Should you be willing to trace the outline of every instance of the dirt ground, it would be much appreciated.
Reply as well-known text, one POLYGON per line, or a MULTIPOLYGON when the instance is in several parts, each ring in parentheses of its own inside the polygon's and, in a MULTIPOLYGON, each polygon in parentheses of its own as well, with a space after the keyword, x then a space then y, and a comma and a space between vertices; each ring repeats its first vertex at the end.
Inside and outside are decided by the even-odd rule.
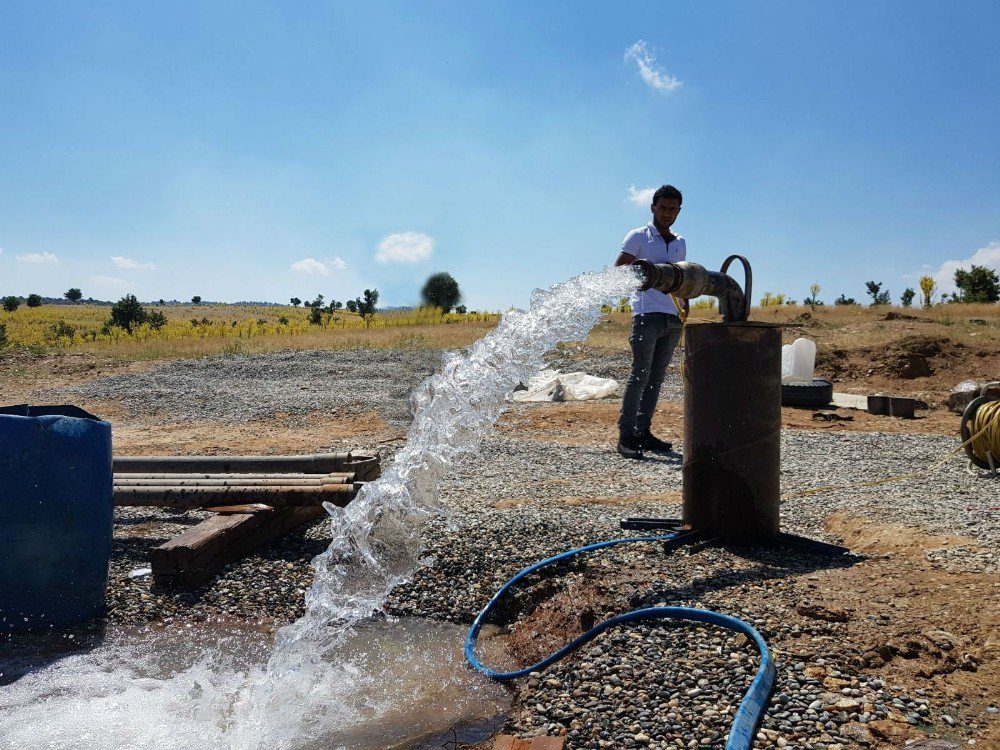
MULTIPOLYGON (((912 692, 919 688, 942 703, 957 702, 965 715, 980 713, 986 704, 997 701, 1000 670, 1000 575, 947 572, 926 559, 925 551, 958 544, 974 547, 973 541, 956 537, 942 538, 837 513, 828 520, 829 529, 867 557, 857 565, 818 572, 797 580, 804 600, 816 601, 820 608, 799 614, 803 617, 844 617, 860 667, 912 692)), ((943 408, 950 388, 964 379, 996 379, 1000 374, 1000 349, 991 341, 962 342, 924 330, 930 323, 903 319, 893 341, 852 347, 831 340, 821 347, 816 372, 835 380, 835 390, 860 394, 881 392, 917 397, 928 404, 910 421, 845 409, 835 410, 844 419, 817 422, 813 409, 782 408, 782 427, 793 429, 958 435, 959 416, 943 408)), ((154 419, 125 420, 115 403, 79 404, 116 423, 115 451, 121 454, 245 453, 278 454, 401 441, 406 435, 397 427, 389 427, 374 411, 345 420, 316 415, 292 420, 279 415, 267 421, 236 426, 211 423, 163 424, 154 419)), ((10 352, 0 362, 0 403, 36 402, 36 392, 51 387, 73 385, 108 375, 144 371, 157 363, 119 361, 93 354, 60 353, 43 356, 10 352)), ((502 417, 496 429, 507 435, 572 445, 609 444, 615 439, 618 401, 592 403, 567 403, 514 407, 502 417)), ((683 404, 661 403, 654 418, 654 428, 660 436, 680 446, 683 434, 683 404)), ((875 745, 900 746, 915 736, 905 723, 896 723, 874 738, 875 745)), ((980 728, 978 747, 1000 747, 1000 723, 980 728)), ((777 644, 777 648, 791 654, 810 648, 806 641, 777 644)), ((805 320, 806 333, 823 341, 822 325, 805 320)), ((637 498, 611 498, 601 502, 628 504, 637 498)))
MULTIPOLYGON (((971 723, 997 703, 1000 680, 1000 634, 997 630, 997 614, 1000 610, 1000 575, 947 572, 926 559, 925 550, 961 545, 976 548, 976 542, 959 536, 931 536, 900 525, 876 524, 843 512, 830 516, 826 527, 841 538, 861 560, 851 566, 826 568, 788 580, 785 595, 802 603, 787 617, 807 628, 811 620, 842 623, 836 639, 850 665, 910 695, 923 695, 937 707, 947 706, 958 724, 971 723)), ((517 664, 532 663, 575 637, 610 614, 602 611, 606 591, 614 587, 620 598, 628 599, 628 590, 641 591, 657 572, 635 565, 611 580, 607 569, 582 574, 574 584, 550 596, 514 628, 505 645, 517 664), (591 612, 586 622, 580 612, 591 612)), ((865 744, 881 748, 900 747, 926 736, 893 712, 888 719, 853 727, 865 744)), ((770 641, 779 660, 815 662, 817 644, 810 634, 770 641)), ((977 748, 1000 748, 1000 720, 976 724, 977 748)), ((808 676, 821 680, 825 689, 835 692, 849 683, 829 674, 827 666, 807 666, 808 676)))

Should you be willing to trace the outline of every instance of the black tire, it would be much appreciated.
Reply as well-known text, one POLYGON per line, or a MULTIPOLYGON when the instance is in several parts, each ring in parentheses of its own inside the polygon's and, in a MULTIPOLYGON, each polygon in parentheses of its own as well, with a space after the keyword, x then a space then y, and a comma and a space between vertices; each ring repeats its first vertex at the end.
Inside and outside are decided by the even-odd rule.
POLYGON ((815 379, 810 383, 787 383, 781 385, 781 405, 786 406, 811 407, 822 407, 827 405, 832 401, 833 386, 830 381, 823 379, 815 379))

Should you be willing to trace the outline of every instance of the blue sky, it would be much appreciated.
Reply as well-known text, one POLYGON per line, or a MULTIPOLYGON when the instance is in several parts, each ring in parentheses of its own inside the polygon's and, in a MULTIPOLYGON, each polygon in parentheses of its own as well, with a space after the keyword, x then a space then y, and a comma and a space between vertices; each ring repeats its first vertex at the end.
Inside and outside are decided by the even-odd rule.
POLYGON ((1000 268, 1000 67, 996 56, 999 1, 838 3, 802 2, 481 3, 459 2, 393 3, 54 3, 5 0, 0 34, 0 294, 59 295, 72 285, 105 300, 133 292, 142 299, 286 300, 291 296, 345 299, 377 286, 386 305, 415 304, 426 276, 445 269, 458 279, 470 309, 526 306, 531 290, 613 262, 625 232, 649 220, 645 190, 667 181, 683 189, 686 203, 675 228, 688 239, 689 258, 715 269, 731 251, 746 254, 754 267, 755 288, 803 298, 814 281, 828 302, 842 292, 862 300, 865 280, 882 281, 894 298, 926 272, 947 286, 955 266, 975 262, 1000 268))

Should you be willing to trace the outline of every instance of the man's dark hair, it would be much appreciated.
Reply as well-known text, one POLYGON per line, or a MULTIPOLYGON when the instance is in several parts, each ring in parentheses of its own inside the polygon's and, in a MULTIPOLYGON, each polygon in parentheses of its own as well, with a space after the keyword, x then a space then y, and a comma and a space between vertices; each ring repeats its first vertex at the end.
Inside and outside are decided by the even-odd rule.
POLYGON ((655 206, 658 200, 662 198, 671 199, 676 199, 681 206, 683 200, 681 192, 675 187, 671 185, 663 185, 656 190, 653 196, 652 203, 655 206))

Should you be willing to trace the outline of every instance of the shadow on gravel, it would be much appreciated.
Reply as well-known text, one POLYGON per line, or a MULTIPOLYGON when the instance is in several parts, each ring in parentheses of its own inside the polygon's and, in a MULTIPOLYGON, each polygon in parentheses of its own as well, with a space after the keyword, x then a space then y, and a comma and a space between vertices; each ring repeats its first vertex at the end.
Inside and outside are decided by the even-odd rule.
POLYGON ((783 547, 744 547, 728 545, 708 545, 691 550, 689 557, 696 555, 704 549, 713 549, 727 553, 741 560, 757 564, 752 567, 726 571, 714 570, 679 586, 670 586, 654 583, 650 591, 634 596, 629 605, 637 608, 653 606, 662 601, 673 602, 695 600, 706 594, 719 592, 729 588, 800 576, 821 570, 846 569, 864 560, 864 556, 853 554, 834 556, 810 553, 783 547))

